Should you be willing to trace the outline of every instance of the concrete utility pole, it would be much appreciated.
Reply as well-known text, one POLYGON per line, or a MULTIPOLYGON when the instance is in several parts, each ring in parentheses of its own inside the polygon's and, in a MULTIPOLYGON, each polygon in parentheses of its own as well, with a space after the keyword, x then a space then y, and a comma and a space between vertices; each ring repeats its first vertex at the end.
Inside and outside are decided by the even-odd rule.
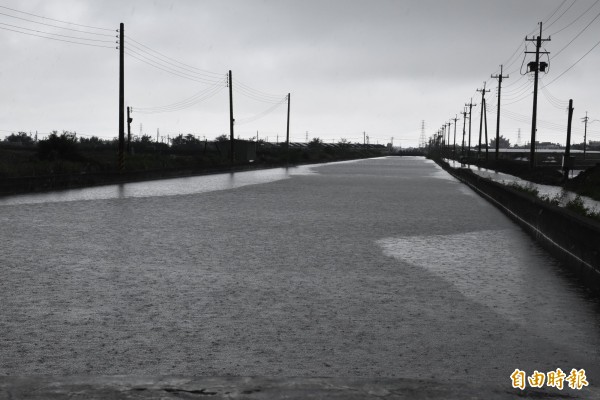
POLYGON ((233 165, 234 163, 234 123, 233 110, 232 87, 232 73, 230 69, 228 72, 228 84, 229 92, 230 114, 230 164, 233 165))
POLYGON ((287 108, 287 119, 286 138, 286 161, 289 162, 289 133, 290 113, 290 93, 288 93, 287 98, 288 107, 287 108))
POLYGON ((587 113, 588 113, 586 110, 586 115, 582 120, 584 123, 584 138, 583 151, 583 155, 584 161, 586 158, 586 150, 587 132, 588 119, 589 120, 587 113))
POLYGON ((465 107, 462 113, 463 117, 463 133, 462 138, 461 155, 464 156, 465 139, 466 131, 466 116, 467 114, 466 107, 465 107))
POLYGON ((568 115, 567 138, 565 152, 565 158, 563 167, 564 171, 564 179, 567 180, 569 171, 572 166, 570 164, 570 155, 571 133, 572 122, 573 108, 573 101, 571 98, 569 101, 568 115))
POLYGON ((446 141, 445 142, 446 138, 445 124, 440 128, 439 132, 441 136, 441 146, 442 156, 445 151, 446 141))
POLYGON ((456 114, 455 113, 454 124, 454 133, 453 150, 453 157, 456 158, 456 124, 458 119, 456 114))
POLYGON ((488 155, 489 146, 488 131, 487 116, 487 106, 485 103, 484 108, 484 122, 485 142, 485 156, 486 162, 489 158, 489 153, 488 155))
MULTIPOLYGON (((528 66, 533 66, 534 76, 534 86, 533 101, 532 124, 530 151, 530 167, 535 168, 535 146, 537 115, 537 103, 538 81, 539 71, 541 66, 539 59, 540 54, 549 54, 549 52, 540 52, 542 42, 546 41, 550 41, 550 36, 546 39, 542 39, 542 22, 540 22, 540 34, 535 38, 525 38, 526 41, 536 41, 535 64, 529 63, 528 66)), ((546 64, 543 68, 545 71, 546 64)), ((532 52, 524 52, 527 54, 532 52)))
POLYGON ((471 146, 471 142, 472 122, 472 107, 477 105, 472 103, 472 99, 471 97, 470 103, 464 105, 469 107, 469 129, 468 144, 467 155, 467 159, 469 159, 470 155, 471 146))
POLYGON ((491 75, 491 78, 498 79, 498 96, 497 115, 496 138, 495 159, 498 160, 499 158, 499 146, 500 118, 501 98, 501 94, 502 80, 505 78, 509 78, 509 75, 503 76, 502 71, 503 73, 503 65, 500 65, 500 75, 491 75))
POLYGON ((450 142, 451 144, 450 137, 450 133, 451 122, 448 122, 444 125, 447 126, 447 152, 449 159, 450 153, 450 142))
POLYGON ((118 160, 118 170, 123 172, 124 164, 124 90, 124 24, 120 22, 119 35, 119 129, 118 160))
MULTIPOLYGON (((484 116, 486 112, 485 97, 485 93, 490 91, 488 88, 486 91, 486 82, 484 82, 484 84, 483 89, 477 89, 477 91, 482 93, 482 101, 481 106, 480 123, 479 134, 478 153, 477 155, 478 159, 480 158, 481 148, 482 133, 483 127, 483 122, 484 116)), ((486 136, 487 136, 487 118, 486 120, 486 136)), ((486 154, 487 152, 487 143, 486 144, 486 154)), ((486 137, 486 141, 487 141, 487 137, 486 137)))

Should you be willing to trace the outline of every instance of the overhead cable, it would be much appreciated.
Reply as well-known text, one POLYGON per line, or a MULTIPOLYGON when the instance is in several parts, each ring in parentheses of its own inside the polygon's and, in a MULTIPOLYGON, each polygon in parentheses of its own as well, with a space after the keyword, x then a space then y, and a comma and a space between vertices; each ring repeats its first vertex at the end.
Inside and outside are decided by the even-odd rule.
MULTIPOLYGON (((550 27, 560 19, 576 2, 576 0, 572 0, 571 4, 553 21, 549 23, 550 18, 549 18, 544 22, 549 22, 545 25, 546 29, 550 27)), ((559 8, 566 2, 566 0, 562 2, 559 8)), ((558 11, 558 9, 554 12, 558 11)))
POLYGON ((134 50, 129 49, 125 49, 125 54, 139 61, 151 66, 155 68, 176 76, 189 80, 202 83, 208 84, 212 84, 218 82, 218 80, 211 80, 179 71, 177 71, 167 66, 162 65, 155 61, 134 50))
POLYGON ((210 71, 202 69, 196 67, 182 62, 174 58, 168 56, 151 48, 147 45, 143 44, 131 36, 127 36, 127 40, 132 42, 138 45, 138 46, 133 46, 146 53, 150 52, 153 53, 153 57, 166 59, 181 65, 185 67, 193 69, 196 73, 200 74, 203 73, 209 76, 217 77, 221 77, 222 73, 210 71), (140 46, 147 50, 139 49, 139 45, 140 46))
POLYGON ((599 45, 600 45, 600 41, 599 41, 589 50, 581 57, 574 63, 559 75, 549 82, 544 84, 544 86, 548 86, 553 83, 560 78, 569 71, 591 52, 599 45))
POLYGON ((549 35, 551 36, 555 35, 560 32, 561 32, 569 27, 576 22, 585 15, 595 6, 600 2, 600 0, 596 0, 592 5, 576 18, 568 24, 559 30, 554 32, 549 35))
POLYGON ((180 111, 198 104, 209 99, 225 88, 223 81, 220 85, 214 85, 214 86, 199 92, 190 97, 180 101, 163 106, 141 108, 135 107, 133 108, 134 112, 146 114, 150 114, 159 113, 180 111))
POLYGON ((56 25, 40 22, 8 14, 4 13, 0 13, 0 15, 29 22, 32 23, 55 28, 60 29, 72 31, 82 33, 93 35, 112 37, 115 35, 113 34, 93 32, 88 31, 79 29, 63 27, 56 25))
POLYGON ((0 8, 8 10, 19 13, 37 17, 38 18, 49 20, 51 21, 63 23, 87 28, 94 29, 110 31, 114 31, 114 29, 110 28, 106 28, 90 26, 61 20, 51 18, 34 14, 18 10, 4 6, 0 6, 0 8))
MULTIPOLYGON (((0 22, 0 25, 8 26, 9 27, 29 31, 38 33, 43 34, 57 36, 71 39, 75 40, 79 40, 99 42, 108 43, 115 43, 115 40, 98 39, 79 37, 72 36, 68 35, 64 35, 50 32, 37 30, 23 27, 15 25, 8 24, 0 22)), ((113 47, 115 46, 110 46, 113 47)))
POLYGON ((114 46, 110 46, 91 43, 84 43, 71 40, 68 40, 51 37, 41 35, 33 33, 24 32, 13 29, 2 27, 0 25, 0 29, 1 29, 18 33, 47 39, 64 42, 81 45, 106 48, 111 48, 111 49, 115 48, 114 46))
POLYGON ((279 107, 280 105, 285 103, 287 101, 287 97, 283 99, 278 103, 272 106, 266 110, 260 113, 250 117, 238 119, 236 119, 236 124, 243 124, 255 121, 269 114, 279 107))
POLYGON ((600 13, 598 13, 578 34, 562 48, 555 53, 553 55, 550 59, 553 59, 569 46, 597 19, 600 17, 600 13))

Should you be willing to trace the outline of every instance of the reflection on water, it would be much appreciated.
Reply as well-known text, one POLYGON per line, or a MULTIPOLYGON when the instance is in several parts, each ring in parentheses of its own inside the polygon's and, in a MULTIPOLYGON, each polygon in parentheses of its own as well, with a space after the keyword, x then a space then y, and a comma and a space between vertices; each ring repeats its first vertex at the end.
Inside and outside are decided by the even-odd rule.
POLYGON ((571 313, 565 305, 581 303, 581 290, 564 290, 568 282, 555 261, 531 243, 527 236, 512 230, 488 230, 446 235, 437 235, 394 237, 377 240, 386 255, 427 270, 449 282, 466 297, 488 307, 491 311, 529 328, 543 327, 540 333, 550 340, 572 330, 578 331, 581 336, 583 352, 592 340, 595 346, 600 345, 600 324, 590 325, 596 318, 593 304, 587 309, 581 309, 582 314, 571 313), (541 256, 547 258, 547 265, 538 261, 541 256))
POLYGON ((304 175, 316 173, 312 169, 316 165, 308 165, 295 167, 266 169, 262 170, 225 173, 209 175, 118 184, 87 188, 75 189, 45 193, 10 196, 0 199, 0 205, 31 204, 88 200, 96 200, 122 198, 184 195, 232 189, 249 185, 261 184, 289 178, 294 175, 304 175))

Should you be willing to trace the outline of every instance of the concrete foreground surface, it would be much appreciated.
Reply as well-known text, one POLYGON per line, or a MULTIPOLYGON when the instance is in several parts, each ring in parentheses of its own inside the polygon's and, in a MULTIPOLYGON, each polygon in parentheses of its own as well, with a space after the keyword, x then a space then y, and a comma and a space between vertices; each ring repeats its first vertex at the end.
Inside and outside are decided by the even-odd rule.
POLYGON ((527 389, 523 391, 511 388, 508 384, 504 387, 458 381, 454 382, 439 382, 426 380, 377 378, 373 379, 323 378, 208 377, 134 377, 128 376, 94 377, 87 376, 71 377, 0 377, 0 399, 24 399, 75 399, 274 399, 452 399, 460 400, 541 399, 600 399, 600 391, 594 388, 585 388, 581 391, 567 389, 562 391, 537 390, 527 389))

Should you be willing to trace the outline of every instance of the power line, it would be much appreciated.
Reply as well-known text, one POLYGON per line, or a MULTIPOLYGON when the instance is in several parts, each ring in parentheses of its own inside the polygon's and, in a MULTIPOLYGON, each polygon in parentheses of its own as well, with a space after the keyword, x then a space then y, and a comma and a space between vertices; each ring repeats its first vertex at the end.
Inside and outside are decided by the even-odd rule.
POLYGON ((147 55, 140 53, 136 48, 132 49, 127 46, 126 52, 134 54, 140 57, 148 62, 161 67, 166 71, 169 71, 180 76, 185 76, 204 83, 210 84, 218 82, 222 79, 222 73, 218 80, 216 77, 206 77, 206 75, 198 74, 194 72, 190 72, 185 70, 181 71, 176 69, 160 60, 161 59, 152 58, 147 55))
POLYGON ((550 34, 550 36, 555 35, 560 32, 561 32, 569 27, 576 22, 582 17, 587 14, 587 12, 591 10, 594 6, 600 2, 600 0, 596 0, 593 4, 575 19, 565 26, 559 30, 554 32, 550 34))
POLYGON ((281 96, 280 96, 276 99, 275 99, 260 97, 240 86, 236 85, 235 87, 234 85, 234 91, 245 96, 254 100, 260 102, 271 104, 279 103, 281 100, 281 96))
POLYGON ((210 80, 179 71, 177 71, 167 66, 162 65, 137 52, 136 50, 126 49, 125 52, 127 55, 139 61, 151 66, 155 68, 179 77, 193 81, 207 84, 212 84, 218 82, 214 80, 210 80))
POLYGON ((115 41, 113 40, 97 39, 77 37, 73 36, 65 35, 49 32, 36 30, 15 25, 8 24, 0 22, 0 25, 8 26, 8 27, 20 29, 33 32, 44 34, 57 36, 64 37, 77 40, 81 40, 98 42, 111 43, 115 43, 115 41))
POLYGON ((64 42, 81 45, 91 46, 96 47, 109 48, 113 49, 114 47, 115 46, 110 46, 88 43, 84 43, 68 40, 44 36, 32 33, 18 31, 13 29, 1 27, 0 28, 1 29, 18 33, 47 39, 64 42))
POLYGON ((257 97, 265 99, 265 101, 269 101, 273 102, 278 101, 280 100, 282 96, 268 93, 255 89, 244 83, 240 81, 236 80, 236 86, 238 86, 244 89, 249 93, 251 93, 257 97))
POLYGON ((19 17, 4 13, 0 13, 0 15, 3 15, 8 17, 25 21, 36 24, 52 27, 54 28, 66 30, 93 35, 112 37, 114 36, 113 34, 109 34, 93 32, 86 31, 78 29, 63 27, 51 24, 35 21, 28 19, 19 17))
POLYGON ((566 45, 555 53, 550 59, 554 59, 559 54, 576 40, 599 16, 600 18, 600 13, 598 13, 577 35, 566 45))
MULTIPOLYGON (((181 66, 176 63, 164 60, 160 58, 155 56, 141 48, 129 42, 127 50, 131 51, 140 56, 148 60, 164 66, 165 68, 188 75, 194 76, 207 82, 217 82, 217 77, 209 75, 203 72, 198 72, 192 67, 181 66), (134 51, 129 47, 133 47, 134 51)), ((217 76, 222 80, 222 74, 217 76)))
POLYGON ((251 117, 246 118, 236 119, 236 124, 244 124, 252 122, 264 117, 272 112, 287 101, 287 96, 278 103, 272 106, 268 109, 262 112, 251 117))
POLYGON ((544 95, 548 100, 550 102, 558 108, 562 109, 566 109, 568 105, 569 101, 559 99, 552 95, 548 89, 545 86, 541 88, 544 95))
POLYGON ((532 92, 533 88, 532 86, 532 82, 528 82, 529 84, 521 89, 519 92, 515 92, 510 95, 506 96, 503 97, 503 104, 512 104, 506 102, 516 102, 528 97, 532 92))
POLYGON ((599 41, 589 50, 580 58, 574 63, 559 75, 547 84, 544 84, 544 88, 548 86, 560 78, 569 71, 591 52, 599 45, 600 45, 600 41, 599 41))
MULTIPOLYGON (((506 65, 507 68, 513 65, 513 64, 520 58, 516 57, 519 53, 521 49, 521 46, 523 46, 524 40, 520 42, 519 45, 514 52, 506 61, 503 65, 506 65), (514 57, 514 61, 513 59, 514 57)), ((511 71, 508 73, 513 73, 517 71, 515 71, 511 71)))
POLYGON ((207 100, 215 95, 225 87, 224 82, 219 85, 216 85, 208 89, 203 90, 188 98, 168 105, 162 106, 142 108, 133 108, 134 111, 138 113, 149 114, 179 111, 193 106, 207 100))
POLYGON ((223 81, 208 88, 202 90, 189 97, 179 101, 164 106, 146 107, 135 108, 135 112, 142 112, 147 113, 169 111, 177 111, 177 109, 182 109, 198 103, 207 99, 211 97, 215 94, 221 89, 225 88, 225 82, 223 78, 223 81))
MULTIPOLYGON (((528 80, 522 81, 520 86, 510 89, 506 89, 511 86, 506 84, 504 92, 509 94, 513 94, 519 92, 520 92, 524 89, 522 88, 529 87, 532 83, 532 81, 528 80)), ((521 75, 519 79, 523 79, 521 75)))
POLYGON ((28 15, 33 16, 40 18, 57 22, 69 24, 77 26, 84 27, 92 29, 104 30, 108 31, 112 31, 115 29, 97 27, 86 25, 55 19, 38 15, 18 10, 3 6, 0 5, 0 8, 9 10, 15 12, 28 15))
POLYGON ((210 76, 215 76, 220 78, 223 75, 220 73, 204 70, 182 62, 178 60, 168 56, 149 47, 136 40, 130 36, 128 36, 127 39, 142 47, 148 51, 143 50, 137 46, 133 45, 133 46, 146 53, 151 52, 161 57, 154 56, 152 57, 160 58, 160 57, 167 59, 176 63, 192 69, 196 71, 196 73, 203 73, 210 76))
MULTIPOLYGON (((546 28, 550 27, 551 26, 559 20, 576 2, 576 0, 572 0, 572 2, 561 14, 561 15, 556 18, 553 22, 549 22, 549 21, 551 17, 544 21, 547 25, 546 28)), ((559 8, 556 9, 554 14, 553 15, 557 12, 567 0, 564 0, 559 7, 559 8)))

